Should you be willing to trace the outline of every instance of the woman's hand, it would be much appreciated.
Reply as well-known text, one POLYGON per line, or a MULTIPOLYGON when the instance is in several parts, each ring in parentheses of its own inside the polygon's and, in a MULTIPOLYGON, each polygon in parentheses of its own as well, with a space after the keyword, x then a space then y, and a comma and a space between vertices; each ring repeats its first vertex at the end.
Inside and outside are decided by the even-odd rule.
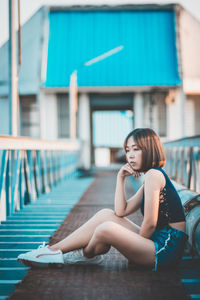
POLYGON ((128 163, 123 166, 121 168, 118 173, 119 176, 124 178, 128 176, 132 176, 131 175, 136 178, 138 178, 141 174, 140 172, 133 170, 129 163, 128 163))

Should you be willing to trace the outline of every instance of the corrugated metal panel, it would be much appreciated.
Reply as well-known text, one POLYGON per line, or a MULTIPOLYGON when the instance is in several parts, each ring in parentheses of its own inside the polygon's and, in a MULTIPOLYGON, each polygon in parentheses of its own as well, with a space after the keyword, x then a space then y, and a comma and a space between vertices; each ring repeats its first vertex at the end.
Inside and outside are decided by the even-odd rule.
POLYGON ((123 146, 123 142, 128 133, 132 130, 133 130, 133 117, 131 113, 131 111, 125 112, 127 111, 97 111, 93 113, 93 143, 95 147, 121 147, 123 146))
MULTIPOLYGON (((20 94, 37 94, 40 87, 41 69, 42 42, 43 32, 44 10, 45 8, 41 8, 36 14, 22 26, 21 38, 22 42, 22 63, 20 72, 19 77, 19 90, 20 94)), ((0 49, 0 95, 8 95, 8 41, 0 49)))
POLYGON ((165 85, 176 85, 180 84, 180 79, 178 73, 176 49, 175 18, 175 13, 172 11, 153 11, 146 10, 142 11, 53 11, 49 13, 50 29, 48 52, 47 75, 46 86, 56 87, 69 86, 69 79, 70 75, 74 69, 78 69, 78 86, 129 86, 156 85, 160 86, 165 85), (124 49, 118 53, 111 56, 102 61, 87 67, 82 67, 85 62, 103 53, 120 45, 124 45, 124 49))
POLYGON ((41 64, 42 48, 43 34, 44 12, 44 8, 41 8, 22 28, 22 65, 20 73, 19 84, 19 88, 20 94, 36 94, 40 88, 41 76, 41 64))
POLYGON ((8 115, 9 117, 9 111, 8 98, 6 97, 0 97, 0 134, 9 134, 9 120, 8 115))

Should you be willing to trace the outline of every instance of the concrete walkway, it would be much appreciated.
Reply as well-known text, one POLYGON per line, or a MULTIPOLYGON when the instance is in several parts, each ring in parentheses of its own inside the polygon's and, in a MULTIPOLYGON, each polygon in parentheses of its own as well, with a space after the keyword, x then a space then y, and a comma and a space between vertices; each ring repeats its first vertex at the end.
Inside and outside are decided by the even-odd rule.
MULTIPOLYGON (((61 300, 72 299, 95 299, 106 300, 114 299, 125 300, 132 299, 140 300, 154 299, 179 300, 190 299, 182 282, 179 270, 164 271, 156 272, 128 265, 126 259, 112 247, 108 254, 105 255, 103 264, 98 266, 89 266, 67 265, 62 269, 30 269, 22 282, 17 287, 14 293, 10 298, 12 300, 21 299, 33 300, 40 299, 57 299, 61 300)), ((82 224, 95 213, 99 210, 106 207, 113 208, 113 203, 116 178, 116 172, 98 172, 95 179, 75 207, 73 208, 51 240, 51 245, 63 238, 82 224)), ((139 225, 141 224, 142 218, 139 212, 132 215, 130 219, 139 225)), ((127 193, 129 197, 134 192, 130 180, 127 185, 127 193)))

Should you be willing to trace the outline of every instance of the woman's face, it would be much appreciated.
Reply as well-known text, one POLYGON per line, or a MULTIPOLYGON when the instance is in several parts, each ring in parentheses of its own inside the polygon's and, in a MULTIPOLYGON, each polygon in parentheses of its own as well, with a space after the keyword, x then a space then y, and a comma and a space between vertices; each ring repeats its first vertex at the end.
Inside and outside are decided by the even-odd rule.
POLYGON ((128 139, 127 144, 125 149, 126 153, 126 158, 128 162, 134 170, 139 171, 141 169, 142 165, 142 150, 138 148, 132 136, 128 139))

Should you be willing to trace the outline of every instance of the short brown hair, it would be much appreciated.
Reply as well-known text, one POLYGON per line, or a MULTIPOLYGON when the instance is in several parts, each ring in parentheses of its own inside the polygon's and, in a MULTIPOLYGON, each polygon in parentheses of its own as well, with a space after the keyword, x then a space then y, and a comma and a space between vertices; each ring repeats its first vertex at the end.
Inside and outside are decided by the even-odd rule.
POLYGON ((124 150, 126 150, 127 143, 128 139, 132 136, 138 148, 142 150, 142 166, 140 171, 145 172, 143 171, 147 171, 153 167, 163 167, 165 164, 166 160, 164 148, 160 139, 158 135, 150 128, 137 128, 129 133, 124 142, 124 150))

